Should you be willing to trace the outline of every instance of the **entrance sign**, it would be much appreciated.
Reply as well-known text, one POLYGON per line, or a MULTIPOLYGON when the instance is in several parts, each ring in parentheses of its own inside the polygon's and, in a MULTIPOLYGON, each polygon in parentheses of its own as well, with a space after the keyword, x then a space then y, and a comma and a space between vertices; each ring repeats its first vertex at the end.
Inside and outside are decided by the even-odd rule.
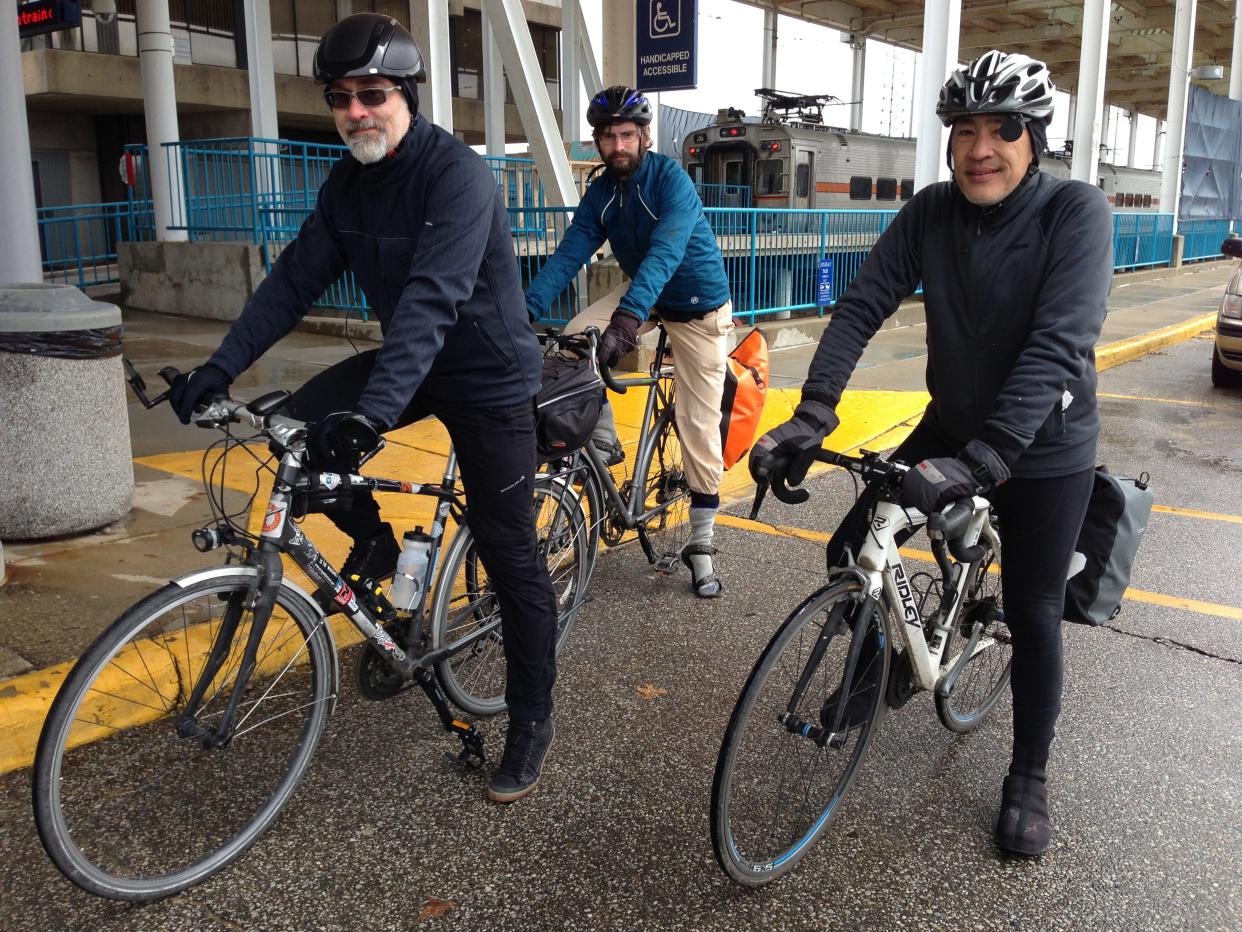
POLYGON ((697 87, 697 0, 638 0, 636 8, 637 89, 644 91, 691 89, 697 87))
POLYGON ((821 307, 833 304, 833 297, 832 293, 834 264, 833 257, 827 256, 819 260, 817 272, 817 297, 816 304, 821 307))

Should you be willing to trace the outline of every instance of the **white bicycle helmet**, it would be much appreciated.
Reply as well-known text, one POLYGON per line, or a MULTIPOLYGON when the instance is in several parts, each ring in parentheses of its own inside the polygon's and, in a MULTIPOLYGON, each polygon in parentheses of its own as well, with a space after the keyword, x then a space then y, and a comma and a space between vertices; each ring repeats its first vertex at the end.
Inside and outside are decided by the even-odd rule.
POLYGON ((1053 111, 1053 87, 1046 64, 1024 55, 990 50, 971 63, 952 72, 941 89, 936 111, 944 126, 951 126, 956 119, 977 114, 1009 114, 1031 122, 1050 123, 1053 111))

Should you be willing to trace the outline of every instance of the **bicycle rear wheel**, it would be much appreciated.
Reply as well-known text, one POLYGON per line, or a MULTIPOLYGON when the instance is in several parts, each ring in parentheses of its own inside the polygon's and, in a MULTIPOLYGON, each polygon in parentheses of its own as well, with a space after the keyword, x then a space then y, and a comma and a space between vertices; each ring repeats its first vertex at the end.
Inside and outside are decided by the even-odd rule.
MULTIPOLYGON (((447 695, 456 706, 473 715, 493 715, 505 709, 506 668, 500 604, 468 528, 460 528, 450 547, 438 580, 432 606, 432 649, 447 647, 460 649, 435 666, 447 695)), ((535 518, 538 547, 546 563, 557 604, 556 652, 561 652, 583 600, 591 568, 587 521, 576 491, 545 480, 535 486, 535 518)))
POLYGON ((646 521, 644 527, 656 558, 678 558, 689 537, 689 490, 682 457, 682 448, 675 418, 675 405, 671 405, 658 416, 653 433, 655 446, 644 484, 645 493, 644 509, 660 508, 659 512, 646 521))
POLYGON ((935 695, 938 716, 947 729, 963 734, 978 727, 996 705, 1009 684, 1012 655, 1012 636, 1004 620, 1000 572, 1000 555, 985 537, 979 543, 987 548, 985 555, 971 570, 973 575, 966 589, 957 630, 948 634, 944 655, 952 664, 967 645, 974 622, 981 622, 984 630, 975 652, 962 671, 948 696, 935 695))
POLYGON ((776 879, 793 868, 825 830, 858 769, 880 718, 890 657, 879 608, 861 625, 859 656, 852 679, 841 689, 862 587, 850 579, 824 587, 805 600, 780 627, 756 663, 734 709, 718 757, 712 790, 711 829, 716 861, 735 882, 756 888, 776 879), (835 723, 834 710, 844 697, 844 708, 836 736, 820 735, 835 723))
POLYGON ((215 728, 232 693, 251 626, 253 570, 219 569, 185 585, 170 584, 131 607, 95 641, 71 670, 51 707, 37 748, 33 789, 34 815, 40 837, 53 862, 71 881, 92 894, 119 900, 142 901, 163 898, 204 880, 237 858, 269 825, 289 799, 309 763, 334 701, 335 659, 319 611, 290 588, 281 587, 234 721, 233 734, 223 746, 209 747, 192 726, 215 728), (205 658, 216 643, 226 652, 191 723, 181 719, 189 697, 204 673, 205 658), (239 622, 231 639, 220 634, 228 616, 239 622))

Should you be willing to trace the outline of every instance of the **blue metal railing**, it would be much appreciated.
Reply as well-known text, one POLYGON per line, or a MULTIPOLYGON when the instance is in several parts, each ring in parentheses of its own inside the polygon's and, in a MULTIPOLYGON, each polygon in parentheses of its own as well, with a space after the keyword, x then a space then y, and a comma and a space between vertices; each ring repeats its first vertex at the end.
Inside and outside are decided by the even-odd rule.
POLYGON ((1119 271, 1168 264, 1172 256, 1173 214, 1135 213, 1113 213, 1114 235, 1114 270, 1119 271))
POLYGON ((748 186, 738 185, 696 183, 695 188, 705 208, 749 208, 751 204, 751 190, 748 186))
POLYGON ((1221 258, 1220 244, 1233 230, 1233 222, 1229 220, 1207 219, 1185 220, 1178 223, 1178 232, 1183 238, 1183 261, 1197 261, 1221 258))
POLYGON ((117 242, 152 239, 149 229, 133 220, 150 212, 150 202, 125 201, 37 208, 37 216, 44 281, 75 284, 78 288, 118 282, 117 242))

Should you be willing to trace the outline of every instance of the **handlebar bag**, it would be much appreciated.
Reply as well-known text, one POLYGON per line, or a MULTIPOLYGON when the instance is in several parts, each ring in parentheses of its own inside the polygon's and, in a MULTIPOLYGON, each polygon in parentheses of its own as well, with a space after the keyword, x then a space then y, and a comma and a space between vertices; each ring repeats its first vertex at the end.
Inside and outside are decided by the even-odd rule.
POLYGON ((604 394, 604 385, 593 353, 582 357, 552 353, 544 357, 541 389, 536 396, 536 436, 538 455, 544 459, 553 459, 579 449, 587 442, 600 415, 604 394))
POLYGON ((1122 598, 1129 582, 1134 561, 1152 509, 1154 494, 1149 487, 1146 472, 1137 479, 1111 474, 1103 465, 1095 470, 1094 484, 1083 526, 1071 561, 1065 596, 1064 616, 1067 621, 1094 626, 1102 625, 1115 618, 1121 610, 1122 598))
POLYGON ((755 440, 765 402, 769 376, 769 351, 766 336, 760 328, 754 328, 739 343, 727 359, 724 390, 722 398, 720 428, 724 469, 728 470, 749 452, 755 440))

